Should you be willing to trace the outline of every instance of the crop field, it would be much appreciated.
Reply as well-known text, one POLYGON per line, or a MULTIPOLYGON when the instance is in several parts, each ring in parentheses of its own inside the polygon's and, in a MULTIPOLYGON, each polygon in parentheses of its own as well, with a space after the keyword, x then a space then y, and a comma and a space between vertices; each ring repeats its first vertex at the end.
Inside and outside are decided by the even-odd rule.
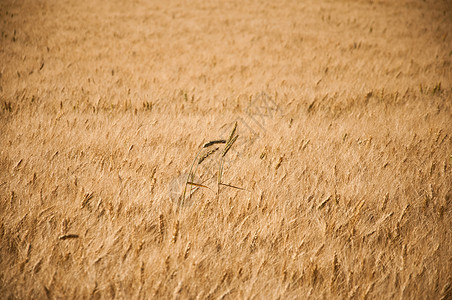
POLYGON ((452 2, 427 0, 249 1, 130 1, 2 0, 0 6, 0 299, 387 299, 452 299, 452 2))

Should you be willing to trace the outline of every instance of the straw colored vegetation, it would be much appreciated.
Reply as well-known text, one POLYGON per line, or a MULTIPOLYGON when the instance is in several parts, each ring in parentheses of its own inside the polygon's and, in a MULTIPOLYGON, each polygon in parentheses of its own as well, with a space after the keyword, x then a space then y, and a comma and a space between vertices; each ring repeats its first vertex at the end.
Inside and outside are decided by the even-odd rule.
POLYGON ((360 298, 451 299, 452 274, 452 14, 451 1, 140 1, 8 1, 0 1, 0 298, 190 298, 207 299, 268 298, 360 298), (187 202, 179 205, 172 188, 188 185, 187 202), (231 143, 230 131, 237 120, 236 139, 231 143), (197 173, 186 177, 192 164, 197 173), (221 141, 203 148, 208 141, 221 141))

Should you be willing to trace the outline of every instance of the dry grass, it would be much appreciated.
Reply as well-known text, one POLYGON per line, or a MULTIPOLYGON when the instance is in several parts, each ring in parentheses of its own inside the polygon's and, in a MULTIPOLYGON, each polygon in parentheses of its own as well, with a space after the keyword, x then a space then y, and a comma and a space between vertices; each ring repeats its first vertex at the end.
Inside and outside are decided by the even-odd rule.
MULTIPOLYGON (((452 10, 450 1, 343 1, 222 2, 82 1, 2 1, 0 2, 1 51, 0 102, 0 298, 277 298, 360 298, 451 299, 452 274, 452 70, 452 10), (235 121, 239 137, 226 155, 222 181, 246 188, 249 192, 223 187, 218 195, 206 189, 198 189, 190 204, 178 208, 168 195, 169 182, 187 172, 201 143, 219 138, 226 140, 235 121), (272 100, 271 110, 261 108, 261 91, 272 100)), ((219 167, 208 159, 198 166, 201 176, 219 167)))

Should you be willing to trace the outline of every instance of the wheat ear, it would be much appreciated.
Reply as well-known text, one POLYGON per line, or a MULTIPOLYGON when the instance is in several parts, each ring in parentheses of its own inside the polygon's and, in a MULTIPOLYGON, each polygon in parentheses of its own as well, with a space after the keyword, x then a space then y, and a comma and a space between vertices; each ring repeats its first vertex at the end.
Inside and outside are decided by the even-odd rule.
POLYGON ((203 145, 203 148, 206 148, 212 145, 217 144, 225 144, 226 142, 226 140, 216 140, 208 142, 203 145))
POLYGON ((198 165, 200 164, 207 158, 214 153, 220 148, 218 147, 215 148, 208 151, 202 156, 200 157, 198 161, 198 165))
POLYGON ((234 136, 231 140, 229 140, 224 149, 222 155, 222 157, 224 157, 230 149, 235 142, 239 136, 238 135, 234 136))

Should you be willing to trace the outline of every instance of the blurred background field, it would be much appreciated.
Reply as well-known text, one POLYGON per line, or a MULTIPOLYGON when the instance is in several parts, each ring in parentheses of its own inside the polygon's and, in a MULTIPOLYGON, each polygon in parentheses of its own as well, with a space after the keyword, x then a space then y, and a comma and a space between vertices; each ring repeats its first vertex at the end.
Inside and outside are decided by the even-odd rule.
MULTIPOLYGON (((1 1, 0 6, 0 242, 0 298, 231 298, 362 298, 447 299, 452 297, 452 204, 452 3, 448 1, 341 1, 166 1, 1 1), (247 189, 222 188, 219 196, 205 188, 198 191, 189 204, 180 208, 171 197, 171 183, 187 172, 201 144, 214 139, 226 139, 236 120, 239 137, 225 163, 224 181, 247 189)), ((215 160, 200 167, 197 178, 215 174, 215 160)))

